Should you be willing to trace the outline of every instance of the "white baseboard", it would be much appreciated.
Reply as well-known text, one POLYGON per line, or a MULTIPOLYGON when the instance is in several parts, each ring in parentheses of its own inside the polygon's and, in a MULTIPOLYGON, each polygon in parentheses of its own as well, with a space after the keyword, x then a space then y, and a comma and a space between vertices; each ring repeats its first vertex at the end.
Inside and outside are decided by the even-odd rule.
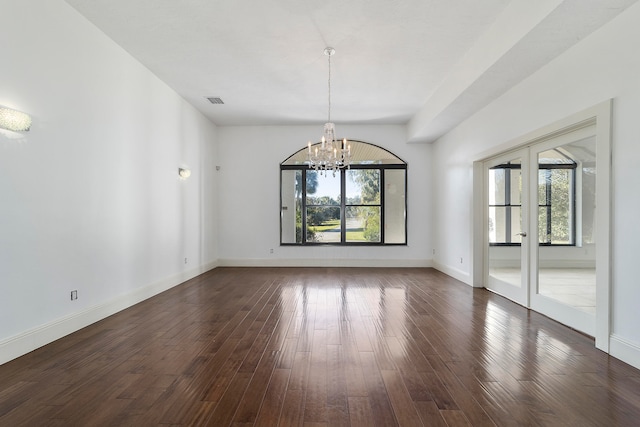
POLYGON ((539 268, 548 268, 552 269, 556 268, 561 269, 595 269, 595 261, 591 260, 539 260, 539 268))
POLYGON ((107 317, 178 285, 198 275, 217 267, 218 263, 214 261, 193 269, 187 270, 168 278, 137 289, 129 293, 122 295, 104 303, 93 306, 86 309, 63 317, 31 329, 10 338, 0 341, 0 365, 19 357, 107 317))
POLYGON ((319 259, 274 259, 267 258, 263 259, 220 259, 217 266, 224 267, 365 267, 369 268, 382 267, 423 268, 432 267, 432 261, 425 259, 384 259, 380 260, 370 259, 319 259))
POLYGON ((640 346, 638 343, 634 343, 627 340, 614 334, 612 334, 610 338, 610 355, 617 358, 630 365, 640 370, 640 346))
POLYGON ((450 276, 468 285, 472 285, 471 277, 469 273, 462 271, 458 269, 447 266, 436 261, 432 262, 434 268, 441 272, 450 276))
MULTIPOLYGON (((566 260, 559 259, 555 260, 539 260, 539 268, 560 269, 595 269, 595 264, 593 260, 566 260)), ((495 260, 491 260, 491 267, 496 268, 520 268, 520 263, 518 263, 513 260, 495 260)))

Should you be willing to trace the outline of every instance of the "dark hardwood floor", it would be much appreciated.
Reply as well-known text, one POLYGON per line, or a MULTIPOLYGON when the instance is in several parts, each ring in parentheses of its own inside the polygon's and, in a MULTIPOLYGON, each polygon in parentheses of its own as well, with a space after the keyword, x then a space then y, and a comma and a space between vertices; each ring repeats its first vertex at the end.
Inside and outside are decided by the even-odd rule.
POLYGON ((566 426, 640 426, 640 372, 594 348, 593 340, 482 289, 474 289, 432 269, 218 268, 0 367, 0 426, 145 426, 149 425, 364 426, 494 426, 549 425, 566 426))

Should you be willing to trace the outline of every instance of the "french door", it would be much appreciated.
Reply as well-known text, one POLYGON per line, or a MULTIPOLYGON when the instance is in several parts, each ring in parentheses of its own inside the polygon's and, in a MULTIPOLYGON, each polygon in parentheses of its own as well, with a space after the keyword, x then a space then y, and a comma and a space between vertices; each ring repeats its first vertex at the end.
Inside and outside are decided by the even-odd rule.
POLYGON ((528 147, 497 156, 484 162, 486 236, 485 241, 485 282, 487 288, 518 303, 592 336, 596 336, 596 261, 597 183, 596 126, 590 125, 537 140, 528 147))
POLYGON ((529 188, 528 183, 529 149, 522 149, 491 159, 485 163, 485 182, 487 227, 486 254, 487 288, 524 306, 528 306, 529 250, 527 225, 528 221, 529 188))

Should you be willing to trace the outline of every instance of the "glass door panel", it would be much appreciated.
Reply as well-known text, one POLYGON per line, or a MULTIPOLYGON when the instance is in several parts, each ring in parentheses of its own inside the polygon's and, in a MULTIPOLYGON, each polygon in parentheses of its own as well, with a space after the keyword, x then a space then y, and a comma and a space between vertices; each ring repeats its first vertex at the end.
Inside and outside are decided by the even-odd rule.
POLYGON ((595 111, 586 112, 572 126, 554 129, 546 128, 530 140, 528 147, 498 156, 483 162, 484 194, 484 267, 485 287, 548 317, 595 338, 596 347, 609 352, 610 326, 610 208, 609 204, 611 151, 610 146, 610 104, 604 104, 596 109, 596 117, 585 117, 595 111))
POLYGON ((538 238, 532 250, 531 308, 590 335, 595 335, 596 287, 596 242, 594 237, 596 189, 596 148, 595 127, 591 126, 555 138, 532 147, 531 158, 533 174, 537 177, 537 198, 536 217, 538 238))
POLYGON ((486 267, 488 288, 493 291, 526 306, 527 289, 525 285, 527 278, 527 246, 522 243, 526 239, 525 216, 527 212, 525 205, 527 201, 526 170, 528 166, 526 149, 485 162, 485 176, 487 212, 487 263, 486 267))

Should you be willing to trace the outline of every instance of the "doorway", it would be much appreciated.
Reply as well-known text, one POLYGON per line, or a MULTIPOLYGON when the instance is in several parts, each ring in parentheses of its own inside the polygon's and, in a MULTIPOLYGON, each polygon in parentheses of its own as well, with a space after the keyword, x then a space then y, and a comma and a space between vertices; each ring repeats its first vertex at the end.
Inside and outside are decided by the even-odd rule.
POLYGON ((582 332, 595 337, 597 347, 608 352, 609 318, 609 201, 610 124, 606 113, 611 106, 607 103, 606 108, 596 109, 594 115, 564 126, 554 125, 522 138, 516 148, 484 159, 476 169, 476 180, 482 175, 482 209, 483 213, 482 250, 484 287, 582 332))

